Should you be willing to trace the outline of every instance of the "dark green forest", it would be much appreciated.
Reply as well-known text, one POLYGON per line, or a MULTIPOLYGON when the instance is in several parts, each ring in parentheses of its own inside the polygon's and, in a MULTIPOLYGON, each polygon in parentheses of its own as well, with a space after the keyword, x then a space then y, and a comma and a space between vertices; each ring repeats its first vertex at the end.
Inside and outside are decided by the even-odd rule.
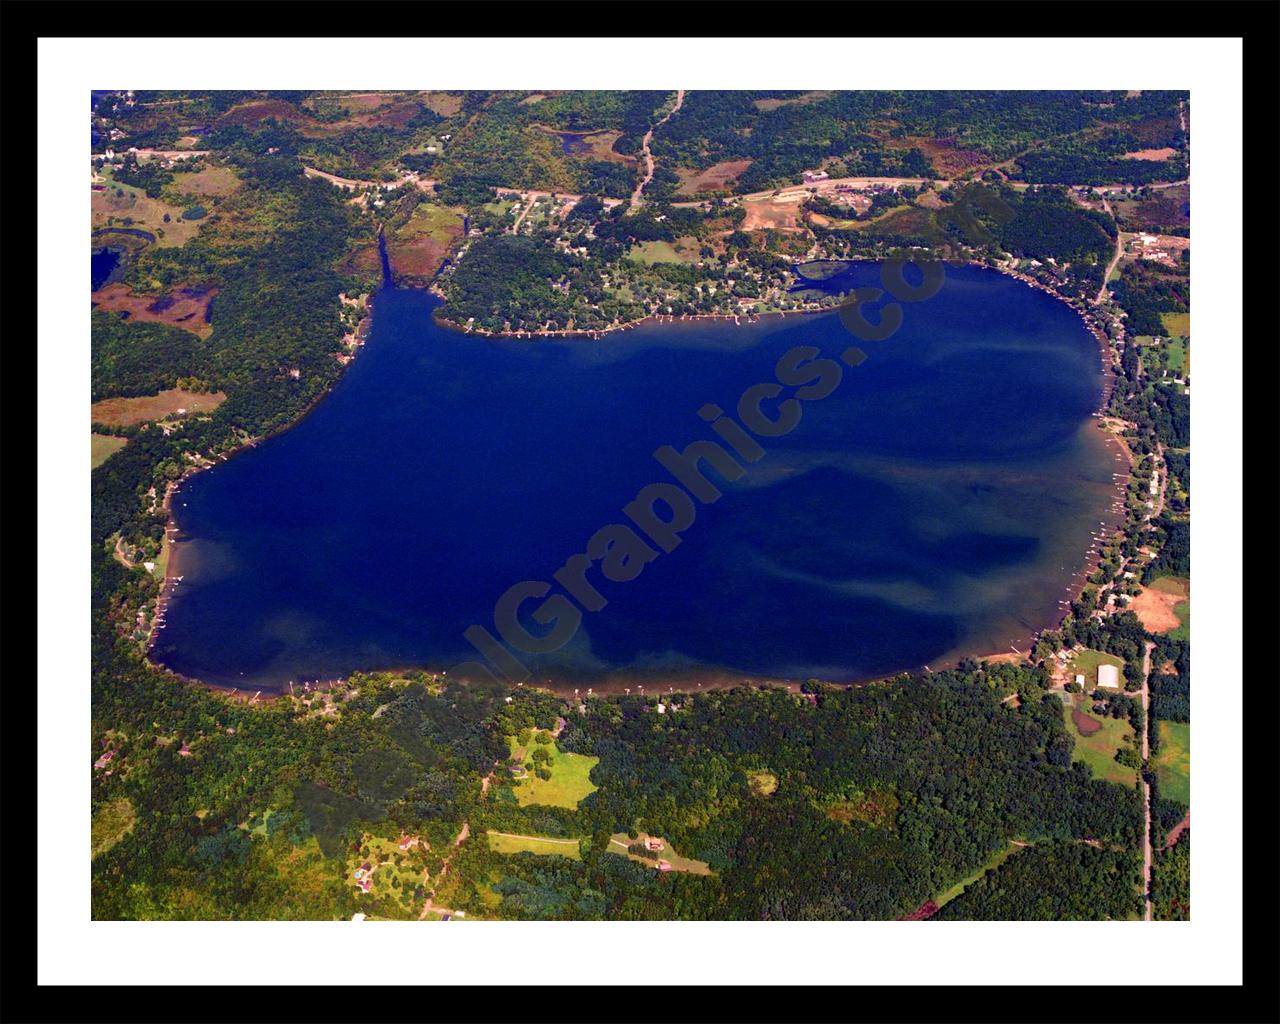
POLYGON ((1136 894, 1141 868, 1141 855, 1135 850, 1113 850, 1082 843, 1060 842, 1032 846, 1018 852, 998 868, 985 874, 929 920, 1123 920, 1139 917, 1142 903, 1136 894))

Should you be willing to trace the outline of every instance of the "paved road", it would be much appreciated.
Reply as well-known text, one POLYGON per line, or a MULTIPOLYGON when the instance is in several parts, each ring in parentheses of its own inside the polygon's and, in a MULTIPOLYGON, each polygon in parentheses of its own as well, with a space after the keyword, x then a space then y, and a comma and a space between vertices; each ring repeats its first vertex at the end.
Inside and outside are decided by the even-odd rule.
MULTIPOLYGON (((1107 294, 1107 283, 1123 254, 1123 234, 1117 223, 1117 230, 1115 250, 1113 257, 1105 272, 1101 286, 1094 300, 1095 305, 1101 304, 1107 294)), ((1104 194, 1102 202, 1105 212, 1115 220, 1113 212, 1107 199, 1104 194)))
MULTIPOLYGON (((1144 920, 1148 921, 1152 920, 1152 914, 1150 894, 1152 858, 1151 835, 1151 800, 1149 783, 1144 779, 1142 785, 1145 821, 1143 847, 1143 886, 1144 920)), ((1151 654, 1154 644, 1148 640, 1144 646, 1143 669, 1143 681, 1141 691, 1143 714, 1143 725, 1141 749, 1142 759, 1145 766, 1149 756, 1149 688, 1148 684, 1151 665, 1151 654)))

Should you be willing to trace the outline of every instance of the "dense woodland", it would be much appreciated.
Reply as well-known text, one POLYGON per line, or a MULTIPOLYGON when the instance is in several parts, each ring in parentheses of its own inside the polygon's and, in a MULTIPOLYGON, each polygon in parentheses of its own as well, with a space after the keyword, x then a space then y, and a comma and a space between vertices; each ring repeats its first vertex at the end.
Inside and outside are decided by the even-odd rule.
POLYGON ((1156 851, 1152 868, 1152 902, 1153 920, 1190 920, 1190 828, 1182 832, 1175 846, 1156 851))
POLYGON ((1019 851, 996 870, 987 873, 942 908, 930 920, 1121 920, 1138 918, 1142 903, 1135 893, 1141 870, 1141 856, 1134 850, 1115 850, 1077 842, 1042 843, 1019 851))
MULTIPOLYGON (((1163 116, 1177 119, 1177 94, 1145 92, 1138 98, 1119 93, 1007 92, 1001 91, 788 93, 786 92, 690 92, 680 113, 655 139, 654 152, 687 166, 704 167, 726 160, 751 159, 753 163, 737 181, 742 192, 796 182, 802 170, 822 164, 835 176, 856 175, 940 177, 929 158, 912 141, 920 139, 942 140, 955 149, 981 153, 993 161, 1008 160, 1049 137, 1077 138, 1096 125, 1124 125, 1163 116)), ((1093 184, 1103 166, 1116 175, 1106 181, 1144 183, 1152 179, 1153 170, 1140 161, 1108 159, 1121 135, 1112 132, 1103 148, 1107 163, 1091 163, 1098 147, 1079 140, 1079 157, 1067 148, 1028 170, 1022 156, 1025 181, 1093 184), (1068 172, 1084 173, 1082 178, 1064 176, 1068 172)))
MULTIPOLYGON (((164 680, 133 658, 116 654, 113 685, 100 691, 95 714, 111 720, 118 775, 95 778, 95 806, 126 796, 138 817, 132 831, 93 862, 96 917, 335 917, 354 911, 354 891, 341 883, 343 859, 364 834, 424 834, 442 852, 466 820, 474 837, 450 862, 450 903, 478 916, 524 918, 855 919, 900 917, 982 864, 1013 837, 1092 852, 1080 839, 1133 850, 1139 839, 1142 810, 1137 792, 1091 779, 1084 765, 1074 765, 1058 699, 1044 695, 1040 670, 1001 666, 917 676, 856 688, 811 687, 816 703, 788 691, 750 688, 674 697, 668 715, 657 715, 653 698, 592 698, 584 713, 549 694, 519 691, 509 706, 493 692, 421 678, 357 677, 333 719, 313 715, 300 701, 249 708, 164 680), (575 809, 518 805, 500 773, 482 799, 480 781, 507 754, 503 737, 530 726, 547 728, 558 715, 567 719, 560 748, 599 757, 591 778, 598 788, 575 809), (706 860, 714 875, 661 874, 606 852, 609 834, 639 829, 663 835, 687 855, 706 860), (581 838, 582 859, 490 852, 481 836, 484 829, 581 838), (770 795, 753 793, 746 773, 766 769, 779 781, 770 795), (999 703, 1005 691, 1022 694, 1022 707, 999 703)), ((1119 856, 1090 882, 1095 915, 1117 916, 1135 894, 1119 856)))

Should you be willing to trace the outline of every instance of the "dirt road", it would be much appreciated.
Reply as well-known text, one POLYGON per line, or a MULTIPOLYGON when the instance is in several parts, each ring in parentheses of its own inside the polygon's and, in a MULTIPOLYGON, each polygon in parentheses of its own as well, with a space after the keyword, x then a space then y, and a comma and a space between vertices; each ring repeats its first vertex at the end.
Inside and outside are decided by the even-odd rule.
POLYGON ((654 132, 682 107, 684 95, 684 89, 678 89, 676 101, 673 107, 665 116, 649 129, 642 141, 642 150, 646 164, 646 175, 637 185, 632 195, 628 213, 635 212, 643 203, 642 193, 653 177, 655 166, 650 147, 654 132))
POLYGON ((509 232, 514 235, 518 233, 521 224, 535 204, 535 199, 531 197, 527 200, 513 224, 509 232))
POLYGON ((529 840, 533 840, 540 842, 575 846, 579 846, 579 840, 575 839, 560 839, 542 836, 532 836, 493 831, 490 834, 511 838, 529 840))

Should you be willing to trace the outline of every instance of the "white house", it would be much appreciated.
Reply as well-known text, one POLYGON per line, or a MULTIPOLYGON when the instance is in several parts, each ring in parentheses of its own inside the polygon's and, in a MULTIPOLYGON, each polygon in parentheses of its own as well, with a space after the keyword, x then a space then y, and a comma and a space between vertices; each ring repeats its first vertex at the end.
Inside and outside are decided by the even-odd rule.
POLYGON ((1120 671, 1118 667, 1110 664, 1101 664, 1098 668, 1098 686, 1101 688, 1119 688, 1119 679, 1120 671))

